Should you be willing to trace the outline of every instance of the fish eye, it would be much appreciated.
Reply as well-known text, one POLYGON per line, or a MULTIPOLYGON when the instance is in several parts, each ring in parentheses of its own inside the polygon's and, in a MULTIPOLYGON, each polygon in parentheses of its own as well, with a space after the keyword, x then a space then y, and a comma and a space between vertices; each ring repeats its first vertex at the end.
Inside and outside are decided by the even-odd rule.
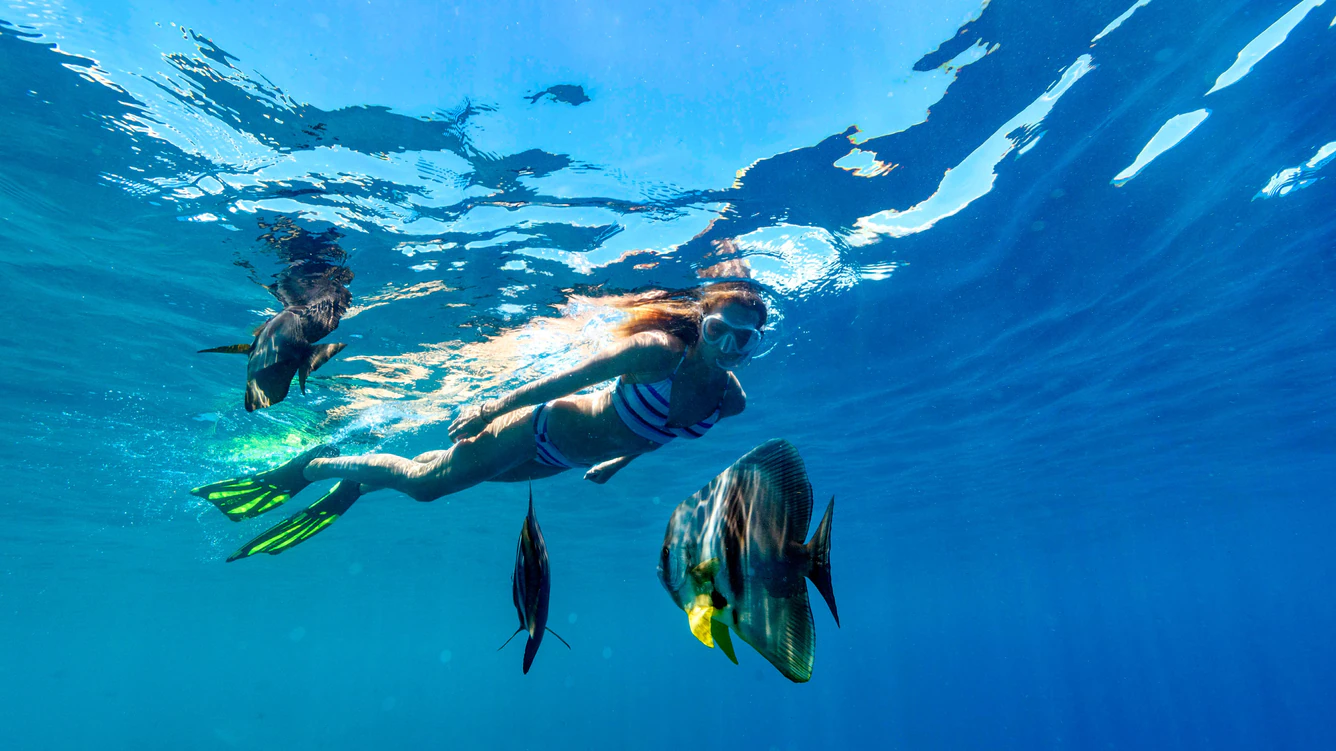
POLYGON ((674 573, 672 564, 673 560, 670 553, 670 546, 665 543, 662 549, 658 569, 659 577, 661 582, 670 593, 674 590, 678 582, 678 580, 674 573))

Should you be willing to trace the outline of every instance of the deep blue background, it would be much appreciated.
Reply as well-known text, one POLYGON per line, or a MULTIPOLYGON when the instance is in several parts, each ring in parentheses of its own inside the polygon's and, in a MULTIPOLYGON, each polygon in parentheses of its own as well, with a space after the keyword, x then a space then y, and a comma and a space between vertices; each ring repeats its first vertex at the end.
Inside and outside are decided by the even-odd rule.
MULTIPOLYGON (((1333 8, 1321 5, 1237 85, 1202 97, 1245 45, 1294 6, 1278 2, 1153 2, 1092 48, 1090 39, 1131 3, 995 2, 920 68, 929 71, 977 38, 1000 48, 962 71, 925 122, 893 135, 865 130, 863 148, 898 168, 869 180, 831 166, 851 149, 841 120, 727 183, 749 149, 774 146, 743 126, 699 168, 666 172, 622 162, 616 189, 569 169, 562 191, 593 200, 650 181, 651 229, 681 247, 650 272, 619 261, 587 271, 520 253, 548 247, 597 257, 606 240, 556 233, 498 248, 442 253, 439 268, 414 273, 395 233, 371 219, 345 226, 359 300, 388 286, 438 278, 455 288, 447 297, 395 302, 345 321, 339 331, 370 355, 412 352, 423 342, 481 337, 456 325, 478 318, 485 333, 519 326, 580 284, 676 284, 705 254, 696 232, 728 238, 784 223, 821 229, 838 266, 779 296, 782 346, 742 371, 750 408, 703 440, 647 456, 603 488, 565 475, 533 489, 553 563, 552 624, 575 649, 548 642, 525 677, 518 648, 494 651, 513 628, 508 575, 526 498, 523 486, 485 486, 424 506, 386 494, 363 500, 330 532, 280 557, 221 562, 264 524, 233 525, 185 490, 292 453, 287 436, 411 454, 444 444, 442 422, 394 430, 395 408, 358 403, 362 363, 345 356, 303 397, 256 416, 240 409, 240 363, 194 356, 195 349, 241 338, 269 302, 233 261, 257 258, 254 218, 236 214, 237 231, 176 219, 278 194, 271 188, 171 200, 167 189, 122 190, 112 176, 238 172, 238 160, 115 129, 138 106, 180 126, 142 98, 78 78, 39 35, 77 26, 60 12, 44 31, 15 9, 0 28, 0 278, 3 489, 0 493, 0 738, 10 748, 682 748, 1320 748, 1336 746, 1331 537, 1336 466, 1336 273, 1331 172, 1281 198, 1254 197, 1276 172, 1303 164, 1336 135, 1333 8), (669 509, 752 445, 787 436, 805 456, 819 500, 835 495, 834 580, 844 628, 815 606, 819 648, 813 681, 793 686, 743 645, 738 668, 698 644, 656 581, 653 568, 669 509), (993 190, 926 232, 863 246, 845 241, 860 216, 911 206, 1084 53, 1097 67, 1058 101, 1032 151, 1003 157, 993 190), (1207 122, 1123 187, 1109 184, 1170 116, 1207 107, 1207 122), (883 281, 861 272, 889 262, 904 263, 883 281), (525 313, 497 316, 497 299, 513 300, 525 313), (523 256, 529 273, 502 268, 523 256)), ((415 203, 412 179, 387 178, 359 193, 442 220, 460 243, 487 236, 451 213, 415 203)), ((544 133, 540 114, 475 81, 474 98, 495 97, 494 131, 544 133)), ((363 153, 396 153, 402 121, 362 112, 363 153)), ((596 91, 584 116, 591 140, 609 128, 593 67, 564 69, 596 91)), ((945 37, 922 41, 905 64, 854 88, 889 87, 945 37)), ((766 70, 728 59, 718 73, 762 81, 766 70)), ((229 105, 249 124, 267 109, 240 94, 229 105)), ((299 102, 328 94, 303 94, 299 66, 279 82, 299 102)), ((550 184, 531 193, 494 189, 522 204, 559 191, 550 184)), ((621 226, 643 221, 641 209, 611 208, 621 226)), ((459 149, 452 134, 417 150, 459 149)), ((794 110, 795 131, 825 127, 794 110)), ((144 47, 144 38, 111 34, 108 43, 144 47)), ((683 132, 709 128, 679 112, 683 132)), ((466 151, 464 173, 489 162, 466 151)))

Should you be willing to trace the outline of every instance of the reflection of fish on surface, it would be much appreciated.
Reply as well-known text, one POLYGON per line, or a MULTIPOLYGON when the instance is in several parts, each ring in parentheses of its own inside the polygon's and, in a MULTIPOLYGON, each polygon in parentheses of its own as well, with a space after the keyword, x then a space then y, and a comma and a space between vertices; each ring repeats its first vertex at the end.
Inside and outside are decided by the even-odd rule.
POLYGON ((546 627, 548 613, 550 589, 550 570, 545 540, 534 515, 532 492, 530 487, 528 510, 517 545, 515 566, 512 578, 513 600, 521 625, 498 650, 503 649, 519 633, 527 631, 528 637, 524 651, 523 673, 528 673, 538 649, 546 632, 550 632, 570 649, 569 644, 560 636, 546 627))
POLYGON ((830 538, 833 498, 809 543, 803 541, 812 513, 812 491, 801 459, 792 444, 776 438, 752 450, 675 509, 669 522, 659 564, 659 578, 676 603, 688 613, 691 630, 708 647, 718 643, 729 659, 736 663, 729 627, 793 682, 809 681, 814 663, 815 631, 806 586, 806 578, 815 584, 839 624, 830 575, 830 538))
POLYGON ((351 302, 351 294, 347 288, 353 277, 352 271, 345 266, 331 264, 329 260, 342 259, 343 252, 334 241, 339 235, 333 229, 319 235, 313 235, 282 219, 265 238, 276 247, 287 266, 279 273, 276 283, 264 286, 283 306, 283 310, 256 328, 253 342, 199 350, 206 353, 248 354, 245 406, 248 412, 282 402, 288 393, 293 377, 297 375, 303 395, 308 376, 345 347, 345 343, 314 344, 334 330, 351 302))
POLYGON ((546 95, 551 97, 553 101, 569 104, 575 106, 591 101, 581 85, 562 84, 552 86, 526 98, 532 103, 536 103, 538 99, 546 95))

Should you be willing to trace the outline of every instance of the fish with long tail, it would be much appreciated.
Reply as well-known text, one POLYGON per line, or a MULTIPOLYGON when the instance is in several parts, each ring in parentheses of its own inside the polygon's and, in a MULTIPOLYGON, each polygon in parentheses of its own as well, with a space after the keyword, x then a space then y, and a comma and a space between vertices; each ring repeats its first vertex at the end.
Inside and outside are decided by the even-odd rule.
POLYGON ((248 355, 247 380, 244 403, 248 412, 274 405, 285 399, 295 376, 304 395, 308 376, 341 351, 346 343, 316 344, 337 328, 352 300, 347 287, 354 275, 346 266, 333 264, 330 260, 341 260, 345 254, 334 241, 339 235, 333 229, 315 236, 287 221, 279 221, 264 238, 278 249, 280 257, 286 264, 274 284, 264 286, 284 308, 256 329, 252 342, 205 349, 200 353, 230 353, 248 355))
POLYGON ((810 579, 826 602, 838 627, 839 620, 831 582, 830 538, 834 498, 809 542, 803 542, 812 514, 814 496, 802 460, 791 443, 776 438, 753 449, 674 510, 668 525, 658 567, 659 579, 676 604, 687 613, 691 632, 709 648, 717 643, 728 658, 736 664, 730 629, 795 683, 810 680, 814 664, 815 628, 806 585, 810 579))
POLYGON ((503 649, 521 632, 527 632, 527 640, 524 653, 523 672, 528 673, 545 634, 549 632, 570 649, 570 645, 561 637, 546 626, 548 616, 550 589, 550 570, 546 544, 534 512, 532 490, 530 486, 528 511, 518 540, 515 564, 512 580, 513 601, 521 625, 498 650, 503 649))

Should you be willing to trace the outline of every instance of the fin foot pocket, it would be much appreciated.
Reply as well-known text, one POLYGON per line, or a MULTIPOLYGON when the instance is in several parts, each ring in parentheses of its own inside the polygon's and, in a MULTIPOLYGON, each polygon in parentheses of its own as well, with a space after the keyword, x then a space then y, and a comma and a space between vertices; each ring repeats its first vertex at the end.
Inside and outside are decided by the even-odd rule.
POLYGON ((306 465, 314 459, 338 456, 338 449, 330 445, 323 444, 307 451, 274 469, 246 477, 234 478, 192 489, 190 493, 211 502, 233 521, 239 521, 260 515, 286 502, 309 484, 303 474, 306 465))

